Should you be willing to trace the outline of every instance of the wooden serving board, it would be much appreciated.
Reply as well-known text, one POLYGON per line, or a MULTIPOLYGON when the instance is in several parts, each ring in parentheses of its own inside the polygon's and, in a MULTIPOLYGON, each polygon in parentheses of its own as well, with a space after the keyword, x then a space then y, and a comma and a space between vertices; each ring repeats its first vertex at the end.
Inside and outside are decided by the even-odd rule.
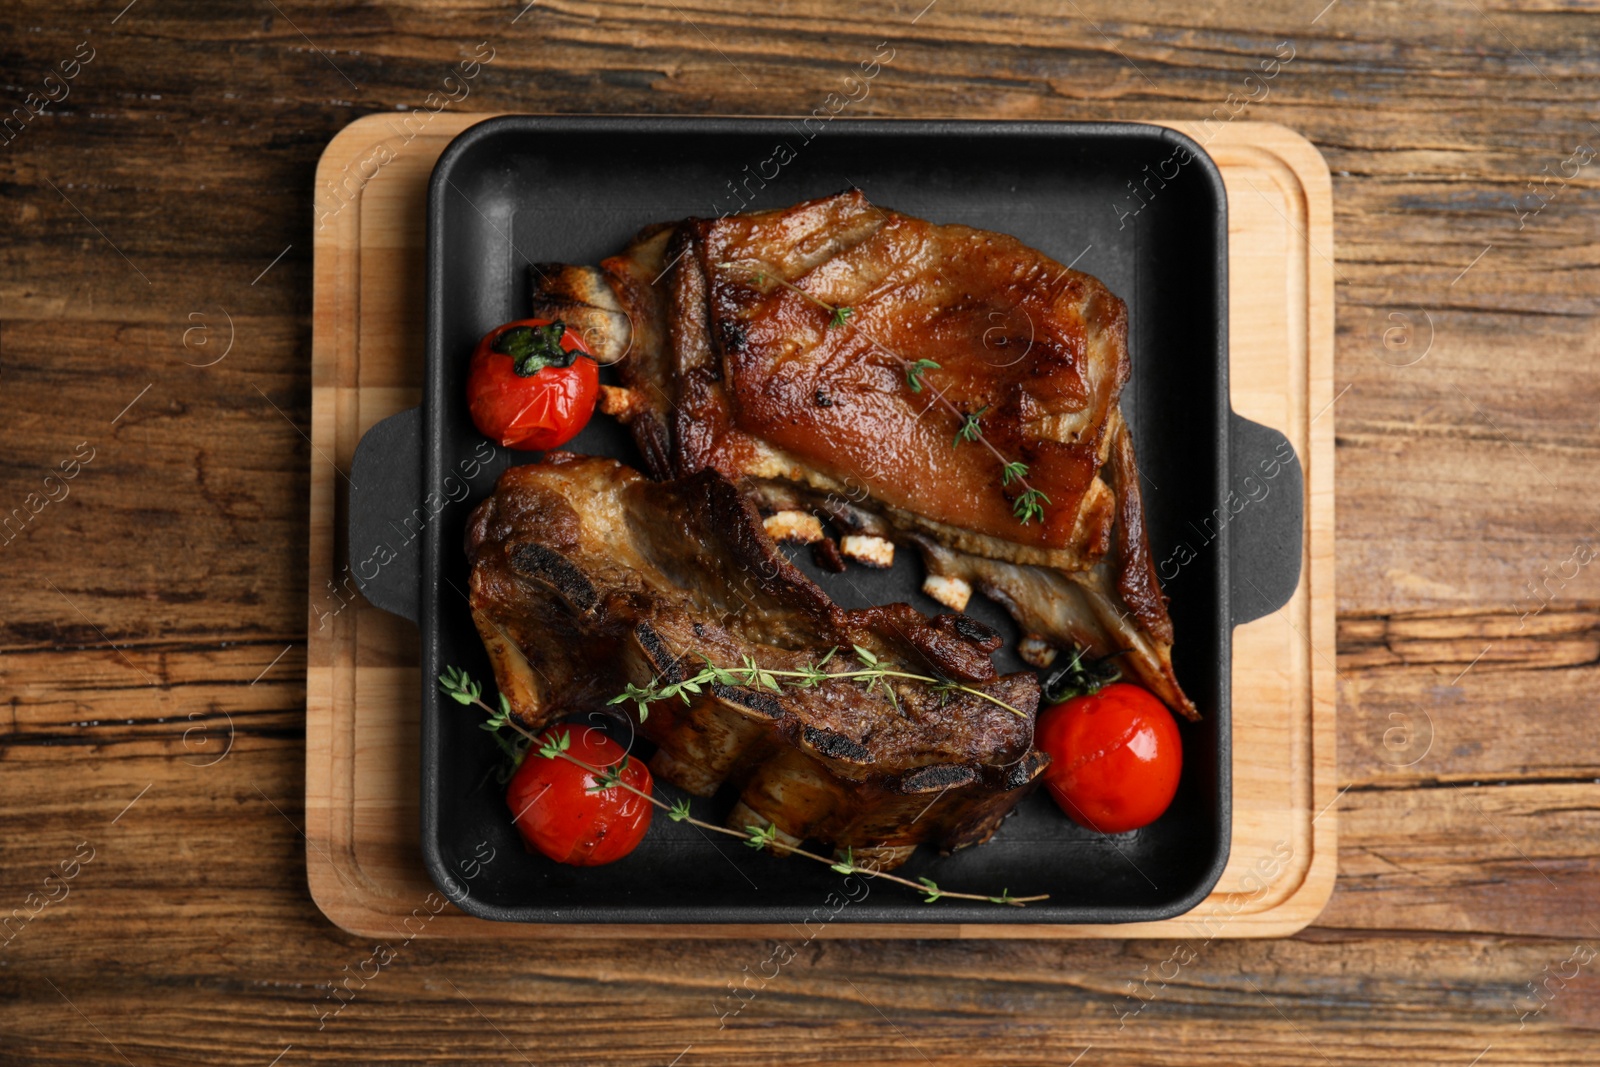
MULTIPOLYGON (((1220 168, 1229 194, 1231 397, 1238 413, 1286 433, 1302 458, 1306 485, 1304 561, 1299 589, 1285 609, 1236 630, 1233 669, 1234 821, 1230 862, 1216 890, 1196 910, 1172 920, 1124 925, 826 925, 821 936, 983 938, 1261 937, 1293 934, 1317 917, 1331 893, 1336 871, 1333 401, 1333 250, 1331 184, 1324 160, 1307 140, 1279 125, 1241 121, 1208 130, 1197 123, 1169 122, 1205 146, 1220 168)), ((348 468, 357 442, 371 424, 421 401, 426 187, 434 162, 454 135, 489 115, 440 113, 416 132, 381 114, 358 119, 331 141, 318 166, 315 246, 306 788, 307 868, 312 897, 335 924, 359 935, 388 936, 434 892, 419 851, 419 638, 414 627, 345 593, 347 606, 330 591, 344 561, 348 468)), ((690 936, 759 937, 792 934, 784 925, 554 926, 490 923, 446 907, 419 936, 497 939, 690 936)))

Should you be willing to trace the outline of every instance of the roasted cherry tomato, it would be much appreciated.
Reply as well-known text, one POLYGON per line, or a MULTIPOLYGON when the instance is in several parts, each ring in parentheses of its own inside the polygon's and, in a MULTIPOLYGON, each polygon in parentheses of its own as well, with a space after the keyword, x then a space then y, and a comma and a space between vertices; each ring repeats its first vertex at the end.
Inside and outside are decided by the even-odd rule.
POLYGON ((1165 811, 1176 793, 1182 764, 1180 735, 1172 715, 1158 699, 1144 689, 1125 683, 1114 683, 1092 694, 1075 697, 1048 708, 1038 718, 1034 743, 1053 758, 1045 773, 1045 785, 1062 810, 1078 824, 1105 833, 1119 833, 1149 825, 1165 811))
MULTIPOLYGON (((650 824, 654 805, 618 786, 594 792, 598 776, 566 759, 541 757, 539 747, 565 733, 571 738, 566 752, 588 765, 604 769, 620 764, 627 754, 622 746, 595 728, 564 726, 549 728, 532 747, 510 782, 507 798, 517 828, 527 845, 556 861, 579 866, 597 866, 624 858, 640 843, 650 824)), ((619 780, 649 794, 652 790, 652 777, 643 762, 629 757, 619 780)))
POLYGON ((502 325, 483 337, 473 354, 467 387, 469 406, 474 423, 481 432, 505 447, 526 450, 542 450, 558 447, 575 437, 590 420, 599 391, 598 366, 579 337, 558 320, 528 319, 502 325))

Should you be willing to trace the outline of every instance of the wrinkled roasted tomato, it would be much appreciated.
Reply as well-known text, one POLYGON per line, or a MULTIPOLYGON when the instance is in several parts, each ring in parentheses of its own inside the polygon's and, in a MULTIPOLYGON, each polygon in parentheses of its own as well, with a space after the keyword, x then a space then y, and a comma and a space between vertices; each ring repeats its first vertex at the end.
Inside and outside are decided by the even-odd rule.
POLYGON ((528 319, 504 324, 489 332, 478 344, 472 356, 467 388, 471 416, 479 431, 505 447, 523 450, 546 450, 565 444, 582 430, 591 417, 599 391, 598 367, 582 340, 558 320, 528 319))
POLYGON ((1156 820, 1168 807, 1177 791, 1182 765, 1181 741, 1176 723, 1167 708, 1148 691, 1128 683, 1115 683, 1088 695, 1074 697, 1049 707, 1038 717, 1034 743, 1053 758, 1045 773, 1045 785, 1062 810, 1078 824, 1105 833, 1118 833, 1140 828, 1156 820))
MULTIPOLYGON (((627 755, 622 746, 597 729, 563 726, 547 729, 533 745, 508 786, 507 799, 516 826, 527 845, 556 861, 579 866, 596 866, 617 861, 632 852, 648 830, 654 808, 651 803, 619 786, 597 791, 598 775, 566 759, 540 756, 540 747, 565 732, 571 738, 566 752, 592 767, 608 769, 622 762, 627 755)), ((642 762, 628 758, 619 780, 648 794, 652 791, 652 775, 642 762)))

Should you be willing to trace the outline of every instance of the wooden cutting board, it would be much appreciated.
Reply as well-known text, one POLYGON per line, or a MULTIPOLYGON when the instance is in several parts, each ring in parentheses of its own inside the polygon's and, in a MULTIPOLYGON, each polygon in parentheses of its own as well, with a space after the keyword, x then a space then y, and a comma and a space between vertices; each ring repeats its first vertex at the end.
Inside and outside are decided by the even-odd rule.
MULTIPOLYGON (((1204 145, 1221 169, 1229 195, 1231 398, 1238 413, 1286 433, 1305 469, 1305 556, 1299 589, 1285 609, 1236 630, 1233 669, 1234 819, 1230 862, 1216 890, 1194 911, 1171 920, 1125 925, 827 925, 826 937, 1186 938, 1284 936, 1307 926, 1326 904, 1336 875, 1333 393, 1333 250, 1331 184, 1325 162, 1309 141, 1276 124, 1238 122, 1208 129, 1197 123, 1167 122, 1204 145)), ((371 425, 422 400, 426 186, 435 161, 455 134, 490 115, 439 113, 419 128, 379 114, 356 120, 331 141, 318 166, 315 239, 306 792, 307 869, 312 896, 331 921, 357 935, 388 936, 434 892, 419 852, 419 639, 415 627, 332 588, 344 557, 349 465, 357 442, 371 425)), ((684 936, 753 937, 788 935, 789 927, 764 925, 630 926, 537 926, 486 922, 446 907, 417 936, 497 939, 684 936)))

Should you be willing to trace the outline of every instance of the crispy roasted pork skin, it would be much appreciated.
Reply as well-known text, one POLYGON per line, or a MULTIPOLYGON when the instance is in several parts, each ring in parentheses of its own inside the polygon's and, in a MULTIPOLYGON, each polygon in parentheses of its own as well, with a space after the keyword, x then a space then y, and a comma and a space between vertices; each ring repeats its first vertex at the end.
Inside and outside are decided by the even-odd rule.
POLYGON ((545 264, 535 285, 535 314, 577 316, 590 340, 621 356, 620 373, 631 394, 625 416, 654 476, 680 477, 708 468, 825 512, 847 505, 882 518, 886 536, 921 549, 931 573, 971 572, 970 581, 1008 606, 1025 627, 1058 645, 1112 656, 1176 710, 1196 716, 1171 670, 1171 624, 1148 551, 1136 463, 1118 399, 1129 374, 1126 306, 1096 278, 1067 268, 1008 236, 959 225, 937 225, 871 204, 857 189, 782 210, 653 226, 599 269, 545 264), (1042 521, 1024 523, 1014 514, 1018 495, 1030 487, 1048 498, 1042 521), (984 440, 953 443, 966 415, 979 415, 984 440), (1027 464, 1027 479, 1004 484, 1002 458, 1027 464), (1044 598, 1066 586, 1080 604, 1066 610, 1044 598), (922 389, 908 387, 907 363, 923 360, 922 389), (568 293, 610 291, 577 307, 568 293))
POLYGON ((948 850, 985 840, 1031 786, 1048 760, 1031 745, 1039 685, 1032 674, 998 675, 991 658, 999 636, 962 615, 925 616, 904 603, 852 611, 838 607, 774 546, 750 500, 714 469, 659 484, 612 460, 552 454, 543 463, 509 469, 469 520, 470 605, 500 686, 518 720, 534 731, 571 713, 606 707, 635 721, 639 733, 659 746, 650 764, 658 776, 705 797, 727 784, 740 792, 729 825, 775 825, 781 841, 819 840, 891 867, 924 841, 948 850), (1009 710, 968 691, 892 679, 893 694, 845 677, 802 688, 711 684, 687 705, 675 699, 654 702, 641 723, 632 705, 608 705, 627 685, 679 680, 710 663, 737 668, 749 659, 767 670, 800 670, 838 649, 822 668, 833 674, 861 668, 852 646, 860 646, 897 670, 959 682, 1017 710, 1009 710))

